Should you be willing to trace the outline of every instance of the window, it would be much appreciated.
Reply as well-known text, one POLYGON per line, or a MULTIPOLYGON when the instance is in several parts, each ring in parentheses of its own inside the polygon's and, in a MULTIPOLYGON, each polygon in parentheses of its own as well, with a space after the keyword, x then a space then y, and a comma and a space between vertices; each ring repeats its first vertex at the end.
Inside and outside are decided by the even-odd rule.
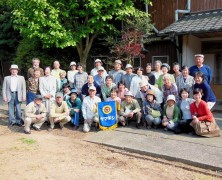
POLYGON ((169 56, 165 55, 167 56, 152 56, 152 65, 154 68, 155 61, 158 60, 159 60, 163 63, 168 63, 169 65, 169 56))
POLYGON ((141 58, 139 57, 135 57, 134 60, 134 64, 133 65, 134 67, 138 67, 141 66, 141 58))
POLYGON ((215 76, 214 83, 217 84, 222 84, 222 70, 221 72, 222 66, 222 54, 217 54, 215 60, 215 76))

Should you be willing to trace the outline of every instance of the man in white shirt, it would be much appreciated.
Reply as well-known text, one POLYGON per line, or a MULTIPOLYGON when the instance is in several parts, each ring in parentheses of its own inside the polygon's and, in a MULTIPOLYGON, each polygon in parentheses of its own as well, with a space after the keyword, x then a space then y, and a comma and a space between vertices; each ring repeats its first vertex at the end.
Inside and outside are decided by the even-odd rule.
POLYGON ((26 85, 25 80, 23 76, 19 76, 18 73, 19 69, 17 65, 13 64, 10 68, 11 75, 4 78, 2 92, 4 102, 7 102, 8 104, 9 118, 9 126, 18 125, 18 126, 22 126, 21 123, 21 105, 22 101, 26 101, 26 85))
POLYGON ((85 97, 82 104, 82 112, 84 120, 84 124, 83 129, 84 132, 89 132, 91 128, 92 123, 94 122, 99 123, 99 121, 97 109, 97 103, 100 102, 101 102, 101 100, 100 98, 96 96, 96 88, 94 86, 90 86, 88 92, 89 90, 89 96, 85 97))
MULTIPOLYGON (((92 69, 90 73, 93 77, 94 76, 98 74, 98 70, 101 66, 102 68, 102 61, 100 59, 96 59, 94 63, 95 67, 95 68, 92 69)), ((107 73, 105 69, 104 70, 104 75, 107 75, 107 73)))

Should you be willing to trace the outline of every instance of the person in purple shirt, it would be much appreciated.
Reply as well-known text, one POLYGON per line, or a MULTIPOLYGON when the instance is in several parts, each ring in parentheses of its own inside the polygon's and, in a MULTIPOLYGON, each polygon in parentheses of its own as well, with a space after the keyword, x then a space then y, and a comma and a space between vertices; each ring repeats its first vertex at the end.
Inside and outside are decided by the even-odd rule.
POLYGON ((202 89, 203 93, 202 100, 204 100, 208 105, 209 109, 213 109, 211 108, 215 105, 216 101, 216 98, 210 86, 206 81, 205 79, 204 81, 204 74, 201 72, 196 72, 195 77, 195 81, 194 88, 195 90, 197 88, 202 89))
POLYGON ((204 55, 200 54, 196 54, 195 57, 195 64, 197 64, 189 68, 190 75, 194 77, 196 72, 202 72, 204 74, 204 78, 208 84, 210 84, 212 80, 212 71, 210 67, 204 64, 203 65, 204 59, 204 55))

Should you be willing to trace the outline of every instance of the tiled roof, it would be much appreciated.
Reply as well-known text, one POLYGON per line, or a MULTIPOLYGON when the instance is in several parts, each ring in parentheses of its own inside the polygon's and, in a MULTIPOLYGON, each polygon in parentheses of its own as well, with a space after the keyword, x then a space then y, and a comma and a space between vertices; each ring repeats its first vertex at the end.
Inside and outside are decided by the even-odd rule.
POLYGON ((160 31, 159 30, 159 35, 163 35, 171 33, 180 34, 189 34, 196 33, 215 32, 222 32, 222 10, 215 10, 213 11, 209 11, 201 12, 185 15, 180 19, 176 22, 172 24, 164 29, 160 31))

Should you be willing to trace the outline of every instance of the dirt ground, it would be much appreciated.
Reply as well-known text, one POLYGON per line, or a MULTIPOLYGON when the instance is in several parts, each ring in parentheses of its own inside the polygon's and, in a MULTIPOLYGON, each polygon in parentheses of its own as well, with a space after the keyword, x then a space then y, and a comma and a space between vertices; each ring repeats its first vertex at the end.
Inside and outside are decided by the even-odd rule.
POLYGON ((86 134, 81 131, 73 131, 71 127, 68 124, 63 130, 57 129, 48 133, 46 125, 43 126, 42 131, 38 132, 32 130, 32 135, 24 135, 22 127, 17 127, 7 128, 7 119, 4 117, 0 117, 0 179, 4 180, 23 179, 75 179, 137 179, 182 179, 186 180, 191 179, 222 179, 222 176, 217 176, 217 172, 202 169, 174 162, 137 154, 111 148, 91 143, 84 141, 84 138, 96 132, 91 132, 86 134))

